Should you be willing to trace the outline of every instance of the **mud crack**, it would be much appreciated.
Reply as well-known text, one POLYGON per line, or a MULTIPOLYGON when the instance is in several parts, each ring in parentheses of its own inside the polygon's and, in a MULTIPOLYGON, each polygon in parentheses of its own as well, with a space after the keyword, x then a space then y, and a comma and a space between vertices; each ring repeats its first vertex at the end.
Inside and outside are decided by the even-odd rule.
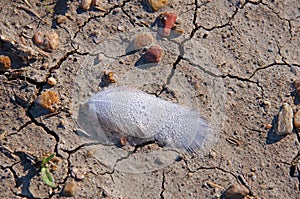
POLYGON ((163 174, 162 178, 162 182, 161 187, 162 190, 160 194, 160 198, 163 199, 164 199, 164 196, 163 196, 165 189, 165 185, 166 179, 164 169, 163 171, 162 175, 163 174))

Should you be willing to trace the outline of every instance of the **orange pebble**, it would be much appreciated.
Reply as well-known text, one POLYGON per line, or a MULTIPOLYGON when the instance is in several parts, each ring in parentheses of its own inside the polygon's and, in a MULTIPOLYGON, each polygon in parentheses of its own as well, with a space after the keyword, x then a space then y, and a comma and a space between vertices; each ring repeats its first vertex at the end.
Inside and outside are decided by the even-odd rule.
POLYGON ((56 106, 60 103, 60 101, 58 95, 53 91, 47 91, 43 93, 37 98, 36 102, 44 108, 52 112, 55 112, 57 108, 56 106))
POLYGON ((4 71, 10 69, 11 67, 11 61, 9 57, 7 56, 1 55, 0 58, 0 71, 4 71))

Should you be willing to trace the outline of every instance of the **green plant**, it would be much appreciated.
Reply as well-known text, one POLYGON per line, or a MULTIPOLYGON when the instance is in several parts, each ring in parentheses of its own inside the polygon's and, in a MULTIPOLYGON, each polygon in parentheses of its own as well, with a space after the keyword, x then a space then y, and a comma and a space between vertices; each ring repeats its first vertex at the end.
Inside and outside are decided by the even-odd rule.
POLYGON ((56 187, 55 182, 54 184, 54 179, 47 166, 47 164, 51 159, 55 157, 55 154, 54 153, 42 159, 41 168, 41 174, 43 182, 47 185, 51 187, 56 187))

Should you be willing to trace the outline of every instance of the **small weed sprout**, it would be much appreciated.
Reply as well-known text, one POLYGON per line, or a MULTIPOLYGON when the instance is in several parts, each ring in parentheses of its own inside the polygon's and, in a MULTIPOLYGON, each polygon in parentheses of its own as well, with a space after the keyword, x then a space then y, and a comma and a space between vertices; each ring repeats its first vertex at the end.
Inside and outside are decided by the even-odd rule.
POLYGON ((51 159, 55 157, 55 154, 54 153, 42 159, 41 168, 41 174, 43 182, 47 185, 51 187, 55 188, 56 186, 54 182, 54 179, 47 166, 47 164, 51 159))

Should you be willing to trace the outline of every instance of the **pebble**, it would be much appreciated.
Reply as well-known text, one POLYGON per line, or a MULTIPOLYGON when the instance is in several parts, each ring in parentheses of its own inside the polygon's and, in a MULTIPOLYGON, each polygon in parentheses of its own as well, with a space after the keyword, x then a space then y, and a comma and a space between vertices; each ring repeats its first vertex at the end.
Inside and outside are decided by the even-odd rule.
POLYGON ((87 157, 91 158, 94 157, 95 151, 93 150, 91 150, 86 153, 87 157))
POLYGON ((50 51, 57 49, 57 48, 59 44, 59 38, 58 34, 54 31, 50 31, 50 32, 46 34, 45 46, 45 50, 50 51))
POLYGON ((294 81, 293 84, 293 85, 295 88, 297 96, 300 97, 300 80, 298 79, 294 81))
POLYGON ((82 180, 83 180, 85 176, 84 173, 80 172, 77 168, 71 168, 71 176, 77 180, 81 181, 82 180))
POLYGON ((270 124, 265 124, 265 129, 268 130, 272 128, 273 127, 272 124, 268 123, 270 124))
POLYGON ((33 37, 33 39, 34 43, 38 46, 42 46, 44 43, 44 38, 45 34, 39 31, 35 33, 33 37))
POLYGON ((295 128, 298 128, 296 129, 300 128, 300 110, 299 110, 295 113, 294 118, 294 124, 295 128))
POLYGON ((263 103, 266 107, 270 107, 271 106, 271 102, 267 100, 264 100, 263 103))
POLYGON ((163 24, 162 36, 167 37, 170 35, 171 31, 171 30, 174 26, 177 19, 177 14, 175 13, 169 12, 165 12, 160 15, 160 19, 162 20, 163 24))
POLYGON ((127 137, 125 136, 120 138, 120 142, 121 146, 125 146, 127 142, 127 137))
POLYGON ((117 81, 113 72, 111 72, 103 71, 104 74, 102 75, 104 75, 102 79, 104 79, 102 80, 108 83, 113 83, 117 82, 117 81))
POLYGON ((160 60, 162 56, 163 52, 163 51, 159 46, 155 45, 150 48, 148 49, 147 50, 143 56, 143 59, 148 63, 158 63, 160 60))
POLYGON ((11 68, 11 61, 9 57, 4 55, 1 55, 0 58, 0 71, 5 71, 11 68))
POLYGON ((117 28, 118 31, 123 31, 121 32, 125 31, 125 29, 122 25, 118 25, 117 28))
POLYGON ((150 5, 153 10, 153 11, 157 11, 168 4, 169 3, 168 0, 148 0, 149 5, 150 5))
POLYGON ((228 187, 224 193, 225 198, 244 199, 243 198, 250 193, 249 189, 243 185, 239 184, 235 184, 231 185, 229 188, 228 187))
POLYGON ((33 39, 34 43, 38 46, 44 50, 49 51, 56 50, 59 44, 59 37, 57 33, 53 30, 46 33, 41 32, 39 31, 34 34, 33 39))
POLYGON ((37 103, 43 107, 44 108, 52 112, 55 112, 57 108, 57 106, 60 102, 59 98, 56 92, 52 91, 45 91, 47 92, 43 92, 36 100, 36 104, 37 103))
POLYGON ((80 3, 81 8, 85 11, 89 10, 91 6, 93 1, 91 0, 81 0, 81 5, 80 3))
POLYGON ((284 135, 292 133, 293 127, 293 112, 291 107, 288 103, 284 103, 281 108, 281 109, 278 114, 278 118, 277 125, 276 134, 279 135, 284 135))
POLYGON ((67 182, 64 187, 62 191, 62 194, 65 196, 74 196, 77 190, 77 185, 75 181, 69 181, 71 182, 67 182))
POLYGON ((154 43, 154 39, 152 35, 149 33, 145 33, 137 35, 133 42, 133 43, 134 50, 139 50, 145 48, 145 47, 153 44, 154 43))
POLYGON ((295 88, 299 88, 300 86, 300 80, 298 79, 294 81, 293 84, 295 88))
POLYGON ((51 77, 49 77, 47 81, 48 85, 53 86, 57 84, 57 82, 55 78, 51 77))
POLYGON ((66 21, 67 17, 63 15, 58 15, 56 18, 57 23, 60 24, 64 23, 66 21))

